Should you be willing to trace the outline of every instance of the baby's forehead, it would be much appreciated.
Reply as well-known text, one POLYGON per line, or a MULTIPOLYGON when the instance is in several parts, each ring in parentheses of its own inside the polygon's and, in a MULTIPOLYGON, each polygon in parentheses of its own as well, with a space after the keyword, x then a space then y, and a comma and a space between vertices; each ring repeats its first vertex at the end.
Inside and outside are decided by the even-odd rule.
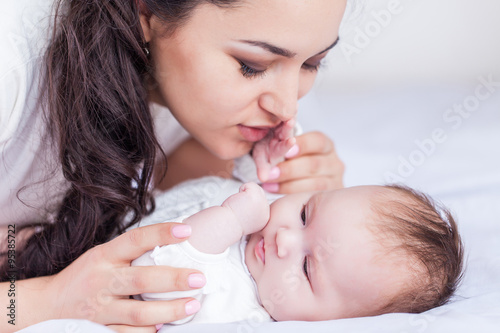
MULTIPOLYGON (((364 237, 366 242, 374 245, 374 250, 376 254, 380 254, 388 260, 390 256, 387 255, 390 249, 401 244, 402 240, 395 232, 387 232, 387 227, 391 227, 398 228, 399 223, 398 218, 407 214, 407 206, 414 206, 417 204, 407 192, 386 186, 378 185, 369 185, 367 186, 359 186, 348 188, 344 191, 330 194, 331 198, 331 202, 339 201, 339 198, 348 200, 339 202, 338 208, 341 212, 344 218, 342 223, 349 227, 356 225, 355 231, 364 237)), ((328 207, 328 200, 324 200, 324 207, 328 207)), ((331 224, 339 223, 332 217, 331 224)))
MULTIPOLYGON (((356 234, 360 237, 364 237, 369 242, 375 241, 378 243, 381 234, 385 234, 383 227, 388 225, 396 225, 397 216, 405 215, 405 208, 408 204, 413 205, 411 198, 407 193, 399 193, 395 189, 374 185, 368 186, 360 186, 331 191, 321 192, 314 195, 310 198, 309 203, 314 212, 313 216, 315 221, 323 226, 321 232, 325 234, 330 234, 342 230, 350 234, 356 234)), ((383 235, 386 240, 393 244, 397 241, 397 237, 392 233, 389 235, 383 235)))
POLYGON ((400 193, 395 189, 389 187, 378 185, 365 185, 363 186, 355 186, 332 191, 318 192, 311 196, 310 201, 315 202, 318 209, 326 209, 333 206, 335 209, 340 211, 350 209, 368 210, 375 211, 377 207, 390 205, 391 203, 404 202, 410 202, 411 200, 409 196, 405 193, 400 193))
POLYGON ((379 199, 390 198, 395 198, 402 195, 406 197, 406 194, 402 193, 396 188, 390 186, 380 185, 359 185, 357 186, 353 186, 340 189, 322 192, 323 194, 330 195, 341 196, 351 198, 356 197, 366 199, 381 198, 379 199))

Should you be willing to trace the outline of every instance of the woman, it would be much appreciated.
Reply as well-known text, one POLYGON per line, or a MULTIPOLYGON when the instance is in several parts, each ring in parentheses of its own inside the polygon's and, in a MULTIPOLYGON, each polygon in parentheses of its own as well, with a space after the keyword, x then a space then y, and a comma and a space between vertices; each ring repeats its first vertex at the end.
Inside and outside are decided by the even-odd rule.
MULTIPOLYGON (((20 328, 51 318, 84 318, 121 330, 153 330, 155 324, 177 320, 196 311, 199 305, 194 299, 141 303, 128 298, 134 294, 198 288, 204 285, 204 276, 192 270, 163 267, 130 267, 130 261, 157 245, 180 242, 191 234, 186 226, 169 223, 142 228, 113 237, 154 209, 152 187, 165 188, 184 179, 210 173, 230 171, 229 161, 244 155, 273 128, 295 117, 298 99, 310 90, 322 59, 336 43, 346 0, 293 1, 169 0, 59 1, 57 21, 48 45, 43 45, 39 25, 34 26, 31 35, 26 27, 17 32, 20 15, 51 4, 53 0, 23 1, 9 4, 13 19, 3 23, 2 28, 11 38, 13 30, 25 39, 9 39, 2 57, 13 61, 2 61, 2 111, 0 115, 1 183, 0 207, 8 251, 2 270, 3 281, 18 279, 15 284, 16 306, 23 311, 16 315, 16 327, 0 321, 1 332, 20 328), (179 145, 187 136, 171 116, 170 112, 191 137, 179 145), (164 152, 170 168, 164 179, 165 165, 164 152), (42 70, 41 89, 35 85, 42 70), (15 251, 8 240, 15 236, 15 251), (45 55, 38 62, 37 54, 45 55)), ((341 187, 343 169, 330 140, 320 133, 308 133, 297 137, 297 143, 264 186, 271 191, 285 193, 341 187)), ((10 282, 2 282, 0 296, 8 305, 10 282)))

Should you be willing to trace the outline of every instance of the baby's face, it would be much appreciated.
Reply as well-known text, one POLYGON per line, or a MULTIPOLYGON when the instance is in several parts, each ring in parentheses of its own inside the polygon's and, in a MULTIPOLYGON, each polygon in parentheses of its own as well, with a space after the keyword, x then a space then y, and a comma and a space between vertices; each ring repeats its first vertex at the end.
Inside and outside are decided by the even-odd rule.
POLYGON ((396 263, 393 256, 386 257, 387 252, 367 227, 375 223, 376 217, 370 207, 370 199, 387 190, 379 186, 365 186, 337 190, 328 192, 295 194, 286 196, 274 202, 271 206, 271 216, 268 224, 263 230, 251 235, 246 250, 246 263, 257 284, 262 304, 275 320, 325 320, 372 315, 396 292, 398 286, 407 275, 402 266, 396 263))

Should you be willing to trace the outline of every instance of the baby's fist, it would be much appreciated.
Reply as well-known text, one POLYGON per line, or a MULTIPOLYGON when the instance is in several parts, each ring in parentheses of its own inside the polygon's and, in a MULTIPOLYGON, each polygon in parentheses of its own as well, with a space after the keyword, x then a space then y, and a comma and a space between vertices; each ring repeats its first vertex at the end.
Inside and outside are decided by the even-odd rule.
POLYGON ((231 196, 223 202, 222 206, 230 208, 238 219, 245 235, 253 233, 263 229, 269 220, 270 212, 270 208, 263 189, 259 185, 252 183, 246 183, 241 186, 238 193, 231 196))

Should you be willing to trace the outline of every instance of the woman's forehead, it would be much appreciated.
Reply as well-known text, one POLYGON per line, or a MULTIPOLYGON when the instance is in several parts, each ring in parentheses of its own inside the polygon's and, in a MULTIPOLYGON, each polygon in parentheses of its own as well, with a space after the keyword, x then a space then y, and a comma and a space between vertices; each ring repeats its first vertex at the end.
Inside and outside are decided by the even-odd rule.
POLYGON ((221 32, 227 38, 238 40, 250 40, 261 41, 287 49, 300 55, 307 50, 307 56, 311 56, 327 48, 338 39, 338 28, 345 9, 346 0, 253 0, 251 1, 242 1, 229 8, 209 4, 199 5, 189 20, 200 20, 205 21, 202 25, 206 31, 221 32))

